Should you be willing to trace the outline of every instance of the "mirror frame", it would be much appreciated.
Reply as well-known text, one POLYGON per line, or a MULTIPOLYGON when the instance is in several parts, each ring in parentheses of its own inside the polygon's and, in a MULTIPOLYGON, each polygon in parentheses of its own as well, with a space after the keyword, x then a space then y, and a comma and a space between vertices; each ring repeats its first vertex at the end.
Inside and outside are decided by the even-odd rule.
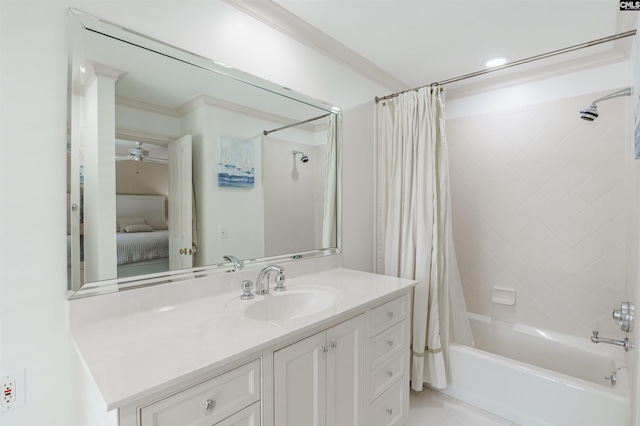
MULTIPOLYGON (((85 40, 84 35, 88 31, 110 37, 229 78, 295 101, 309 105, 333 114, 336 121, 336 247, 334 247, 253 259, 242 259, 246 269, 257 269, 273 263, 280 263, 340 254, 342 245, 341 236, 341 193, 342 167, 341 163, 342 147, 341 109, 337 107, 236 69, 220 65, 212 60, 132 31, 73 8, 69 8, 67 15, 68 61, 68 102, 67 106, 69 135, 72 139, 75 119, 73 113, 74 69, 78 66, 78 62, 84 63, 85 40)), ((72 289, 71 273, 68 280, 68 296, 70 300, 179 281, 227 273, 233 271, 233 262, 223 262, 217 264, 122 278, 117 278, 85 283, 82 279, 80 289, 72 289)), ((71 212, 84 207, 70 200, 67 207, 69 216, 71 212)), ((72 171, 80 167, 71 159, 68 164, 72 171)), ((67 185, 75 184, 72 176, 67 185)), ((71 225, 73 237, 73 220, 71 225)))

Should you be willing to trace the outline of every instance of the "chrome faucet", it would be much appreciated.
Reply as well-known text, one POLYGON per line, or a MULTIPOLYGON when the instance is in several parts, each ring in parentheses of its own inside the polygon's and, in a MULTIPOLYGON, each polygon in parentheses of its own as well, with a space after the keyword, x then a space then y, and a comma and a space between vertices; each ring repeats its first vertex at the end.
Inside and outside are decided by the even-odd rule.
POLYGON ((235 273, 242 269, 244 268, 244 262, 240 260, 234 256, 230 255, 224 255, 223 258, 228 261, 233 263, 235 273))
POLYGON ((619 340, 607 338, 598 337, 598 333, 597 329, 592 331, 591 341, 594 343, 603 343, 615 345, 623 347, 626 352, 629 348, 633 348, 633 344, 632 344, 627 337, 623 340, 619 340))
POLYGON ((276 265, 269 265, 260 271, 256 280, 256 288, 255 293, 263 295, 269 293, 269 277, 272 272, 277 273, 275 280, 276 286, 274 290, 277 291, 283 291, 287 289, 284 285, 285 280, 284 269, 283 267, 276 265))

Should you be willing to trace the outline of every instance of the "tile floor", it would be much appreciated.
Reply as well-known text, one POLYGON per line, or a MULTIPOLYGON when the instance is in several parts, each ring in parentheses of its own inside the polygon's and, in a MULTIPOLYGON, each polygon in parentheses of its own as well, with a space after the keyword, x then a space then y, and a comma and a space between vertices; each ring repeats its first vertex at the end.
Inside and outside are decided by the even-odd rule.
POLYGON ((421 392, 416 392, 411 389, 410 402, 409 418, 405 426, 519 426, 509 420, 502 418, 431 389, 426 388, 421 392))

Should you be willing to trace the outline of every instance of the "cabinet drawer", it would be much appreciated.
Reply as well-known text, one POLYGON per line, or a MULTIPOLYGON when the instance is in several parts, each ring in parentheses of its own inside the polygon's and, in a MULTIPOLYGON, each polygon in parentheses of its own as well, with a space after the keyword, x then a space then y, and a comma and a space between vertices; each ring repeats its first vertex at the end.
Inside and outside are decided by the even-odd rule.
POLYGON ((391 326, 401 321, 406 317, 405 306, 405 297, 399 297, 380 306, 372 310, 371 321, 371 325, 372 335, 374 336, 391 326))
POLYGON ((261 387, 261 381, 260 359, 249 363, 154 403, 141 409, 141 424, 144 426, 149 425, 166 426, 185 425, 205 425, 209 426, 226 418, 259 400, 261 387), (211 402, 207 409, 207 400, 211 402))
POLYGON ((261 411, 260 402, 256 402, 250 406, 216 424, 216 426, 261 426, 261 417, 260 413, 261 411))
POLYGON ((392 384, 400 378, 406 373, 405 361, 406 357, 404 351, 386 362, 372 372, 371 387, 371 399, 374 400, 388 388, 392 384))
POLYGON ((370 424, 373 426, 384 426, 398 424, 405 415, 404 411, 405 403, 404 399, 407 392, 403 388, 404 380, 400 380, 394 385, 372 404, 370 414, 370 424))
POLYGON ((372 366, 377 368, 378 364, 392 355, 389 354, 400 352, 407 346, 408 342, 405 341, 405 332, 406 322, 402 322, 381 333, 372 339, 372 366))

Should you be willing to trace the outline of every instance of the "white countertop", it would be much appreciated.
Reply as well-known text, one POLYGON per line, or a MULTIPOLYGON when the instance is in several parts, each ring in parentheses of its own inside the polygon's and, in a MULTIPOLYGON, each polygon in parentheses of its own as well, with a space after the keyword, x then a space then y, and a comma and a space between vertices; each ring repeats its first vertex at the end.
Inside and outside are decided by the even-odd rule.
POLYGON ((415 281, 339 268, 285 280, 287 288, 292 289, 299 285, 319 285, 340 290, 341 296, 336 305, 330 309, 314 315, 280 323, 244 319, 239 315, 224 309, 227 304, 240 296, 240 290, 227 291, 196 300, 146 311, 91 324, 72 330, 72 336, 81 357, 104 399, 107 411, 124 406, 163 390, 211 372, 234 360, 257 352, 291 336, 329 321, 336 316, 353 313, 375 304, 378 299, 402 293, 415 284, 415 281))

